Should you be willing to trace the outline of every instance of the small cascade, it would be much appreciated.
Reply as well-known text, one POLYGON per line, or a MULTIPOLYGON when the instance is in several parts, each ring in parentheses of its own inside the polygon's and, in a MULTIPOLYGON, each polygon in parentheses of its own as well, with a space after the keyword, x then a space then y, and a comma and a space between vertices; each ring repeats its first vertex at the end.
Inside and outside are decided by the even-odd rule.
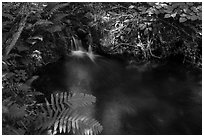
POLYGON ((72 40, 73 38, 73 43, 71 47, 71 56, 73 56, 77 57, 82 58, 86 56, 94 62, 96 61, 94 61, 97 56, 98 56, 100 55, 96 55, 93 53, 91 45, 89 45, 87 51, 83 46, 81 40, 79 40, 73 37, 72 40))

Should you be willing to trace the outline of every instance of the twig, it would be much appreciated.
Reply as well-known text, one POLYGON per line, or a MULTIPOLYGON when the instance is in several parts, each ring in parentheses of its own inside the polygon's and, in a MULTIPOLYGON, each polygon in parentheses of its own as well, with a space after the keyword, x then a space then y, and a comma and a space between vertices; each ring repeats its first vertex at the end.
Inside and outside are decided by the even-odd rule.
POLYGON ((156 58, 160 59, 162 58, 153 54, 151 49, 152 39, 150 41, 148 36, 147 45, 147 51, 148 49, 151 56, 156 58))
POLYGON ((149 53, 150 51, 151 56, 156 58, 161 59, 161 57, 157 56, 152 53, 151 48, 149 48, 149 53))

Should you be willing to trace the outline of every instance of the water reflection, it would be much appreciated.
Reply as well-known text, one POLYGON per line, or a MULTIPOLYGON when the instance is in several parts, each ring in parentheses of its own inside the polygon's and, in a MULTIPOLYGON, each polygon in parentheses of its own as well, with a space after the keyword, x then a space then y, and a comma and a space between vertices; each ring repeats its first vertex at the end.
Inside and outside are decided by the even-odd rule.
POLYGON ((32 84, 39 91, 44 91, 46 98, 57 89, 67 90, 75 92, 82 92, 92 94, 97 97, 97 102, 96 106, 90 109, 91 115, 102 123, 104 129, 102 134, 184 134, 201 134, 202 122, 202 105, 200 77, 201 73, 196 73, 185 68, 183 65, 175 63, 168 63, 160 65, 147 64, 139 65, 125 65, 122 62, 104 58, 99 56, 91 58, 85 53, 77 53, 69 56, 65 59, 50 64, 41 69, 40 78, 32 84))

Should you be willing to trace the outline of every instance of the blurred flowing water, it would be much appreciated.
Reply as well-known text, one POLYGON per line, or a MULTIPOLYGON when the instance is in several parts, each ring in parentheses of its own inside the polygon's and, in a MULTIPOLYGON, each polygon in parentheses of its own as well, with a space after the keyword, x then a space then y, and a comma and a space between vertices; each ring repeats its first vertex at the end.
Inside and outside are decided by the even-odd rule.
POLYGON ((92 59, 86 52, 80 52, 82 53, 73 54, 57 62, 49 64, 42 68, 39 79, 34 82, 34 87, 39 91, 43 91, 46 97, 55 91, 61 89, 76 92, 82 92, 96 96, 97 100, 96 106, 92 109, 90 114, 100 122, 103 126, 103 130, 102 134, 143 134, 147 135, 152 134, 161 134, 165 135, 170 134, 202 134, 202 98, 201 71, 186 68, 185 65, 170 61, 161 65, 147 64, 139 65, 126 63, 99 56, 92 55, 92 59))

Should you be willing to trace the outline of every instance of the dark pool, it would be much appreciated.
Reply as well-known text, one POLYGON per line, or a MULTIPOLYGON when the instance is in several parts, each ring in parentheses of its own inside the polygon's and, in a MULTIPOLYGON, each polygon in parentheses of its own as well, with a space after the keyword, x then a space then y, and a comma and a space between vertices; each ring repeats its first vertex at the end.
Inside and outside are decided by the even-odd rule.
POLYGON ((118 134, 141 135, 166 135, 189 134, 202 134, 202 98, 201 71, 187 67, 183 64, 175 61, 171 61, 163 63, 147 63, 141 64, 122 62, 98 56, 90 56, 86 53, 75 53, 54 63, 49 64, 40 69, 39 78, 33 83, 33 87, 45 94, 45 97, 49 98, 50 94, 60 90, 63 91, 81 92, 94 95, 97 99, 96 104, 92 107, 88 108, 86 115, 95 118, 102 124, 103 128, 102 134, 118 134))

